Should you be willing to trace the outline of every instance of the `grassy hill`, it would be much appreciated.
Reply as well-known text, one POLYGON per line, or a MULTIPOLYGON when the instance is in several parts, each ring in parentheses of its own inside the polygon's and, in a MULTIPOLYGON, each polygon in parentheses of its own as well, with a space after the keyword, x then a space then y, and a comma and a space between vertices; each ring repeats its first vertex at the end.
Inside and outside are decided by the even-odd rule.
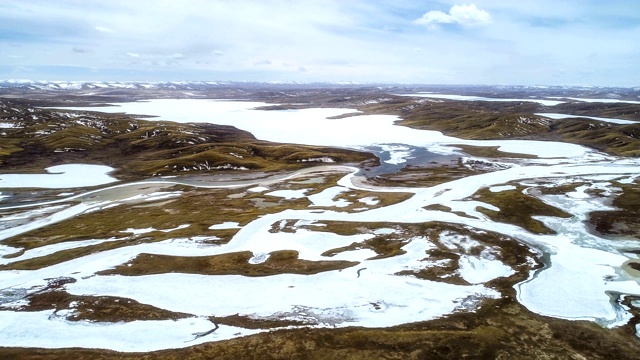
POLYGON ((370 113, 394 113, 402 118, 397 124, 418 129, 441 131, 445 134, 466 139, 482 140, 499 139, 522 139, 560 141, 582 145, 619 156, 640 156, 640 122, 636 124, 617 124, 591 119, 579 118, 580 115, 619 118, 634 120, 640 120, 640 105, 636 104, 587 103, 573 102, 548 107, 531 102, 497 102, 433 100, 396 98, 386 102, 362 107, 361 110, 370 113), (575 118, 555 120, 536 115, 535 112, 565 113, 576 114, 575 118))
POLYGON ((75 162, 104 164, 117 168, 119 177, 135 177, 170 174, 184 172, 203 172, 225 170, 255 170, 270 171, 300 168, 321 162, 354 163, 377 160, 372 154, 335 148, 300 145, 272 143, 256 139, 251 133, 229 126, 209 124, 180 124, 172 122, 134 119, 126 115, 83 111, 71 111, 36 108, 18 102, 0 101, 0 165, 3 171, 34 171, 52 165, 75 162))

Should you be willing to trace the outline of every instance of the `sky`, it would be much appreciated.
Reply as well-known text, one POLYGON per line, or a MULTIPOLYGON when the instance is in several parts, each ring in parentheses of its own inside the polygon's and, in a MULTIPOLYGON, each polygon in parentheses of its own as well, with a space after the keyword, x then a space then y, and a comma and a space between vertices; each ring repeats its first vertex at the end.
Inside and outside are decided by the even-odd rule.
POLYGON ((22 79, 60 81, 273 81, 438 84, 580 85, 640 86, 640 4, 638 0, 480 0, 396 1, 351 0, 0 0, 0 79, 22 79))

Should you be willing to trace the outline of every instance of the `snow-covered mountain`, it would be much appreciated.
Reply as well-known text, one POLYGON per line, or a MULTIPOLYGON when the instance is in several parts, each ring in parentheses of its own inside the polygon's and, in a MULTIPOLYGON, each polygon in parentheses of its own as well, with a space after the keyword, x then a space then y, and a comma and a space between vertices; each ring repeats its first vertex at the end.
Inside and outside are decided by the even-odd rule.
POLYGON ((229 82, 205 81, 190 81, 168 82, 136 82, 130 81, 120 82, 116 81, 112 82, 98 81, 43 81, 21 80, 0 80, 0 88, 18 88, 34 90, 74 90, 111 89, 195 89, 205 87, 228 85, 233 84, 229 82))
POLYGON ((15 80, 0 80, 0 90, 21 92, 26 91, 62 91, 78 92, 84 95, 90 95, 121 90, 130 93, 139 89, 143 95, 144 90, 168 91, 173 90, 188 92, 206 92, 218 89, 255 90, 262 91, 274 89, 285 89, 289 90, 300 89, 304 90, 313 89, 367 89, 371 91, 381 91, 391 93, 405 93, 428 92, 443 94, 453 94, 486 97, 508 97, 513 98, 532 97, 583 98, 640 101, 640 87, 620 87, 544 85, 451 85, 387 84, 344 82, 315 82, 311 83, 274 81, 268 82, 242 81, 178 81, 156 82, 128 81, 47 81, 15 80))

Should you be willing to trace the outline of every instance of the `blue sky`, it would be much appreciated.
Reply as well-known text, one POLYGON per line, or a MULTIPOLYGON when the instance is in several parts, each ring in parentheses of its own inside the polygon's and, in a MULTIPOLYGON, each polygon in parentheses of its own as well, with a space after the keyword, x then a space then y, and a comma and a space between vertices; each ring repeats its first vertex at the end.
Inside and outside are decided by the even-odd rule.
POLYGON ((194 80, 370 82, 444 84, 543 84, 640 86, 640 5, 637 0, 537 0, 519 1, 489 0, 462 1, 268 0, 135 0, 0 0, 0 79, 124 81, 129 80, 156 81, 194 80))

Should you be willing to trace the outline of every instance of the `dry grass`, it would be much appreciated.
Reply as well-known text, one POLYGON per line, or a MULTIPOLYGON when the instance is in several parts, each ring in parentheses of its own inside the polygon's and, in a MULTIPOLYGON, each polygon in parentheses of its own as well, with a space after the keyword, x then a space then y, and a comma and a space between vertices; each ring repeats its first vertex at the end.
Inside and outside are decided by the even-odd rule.
POLYGON ((589 222, 598 234, 610 236, 622 236, 626 237, 630 236, 640 240, 640 229, 637 225, 640 217, 640 187, 637 183, 633 184, 626 184, 618 183, 615 186, 623 190, 612 201, 612 205, 619 210, 607 211, 596 211, 589 214, 589 222))
POLYGON ((34 294, 28 298, 30 304, 23 307, 19 311, 40 311, 53 309, 55 317, 58 311, 69 309, 73 311, 62 316, 68 321, 115 322, 128 322, 142 320, 152 321, 157 320, 175 320, 192 316, 188 314, 172 312, 149 305, 140 303, 131 299, 107 296, 72 295, 62 290, 49 290, 34 294))
POLYGON ((110 270, 106 270, 96 273, 100 275, 109 275, 113 274, 131 276, 170 273, 183 273, 209 275, 238 275, 254 277, 259 276, 267 276, 287 273, 309 275, 326 271, 339 270, 357 265, 359 262, 341 261, 313 261, 298 259, 298 252, 290 250, 273 251, 265 262, 258 264, 252 264, 248 262, 254 255, 248 251, 200 257, 185 257, 165 255, 140 254, 130 262, 120 265, 110 270))
POLYGON ((540 234, 555 234, 555 232, 547 227, 541 222, 531 216, 552 216, 566 218, 572 217, 571 215, 561 210, 551 206, 536 198, 522 193, 523 187, 518 184, 516 190, 508 190, 497 192, 492 192, 487 188, 481 189, 472 196, 472 199, 490 204, 500 209, 499 212, 482 207, 478 207, 476 210, 482 213, 494 221, 509 223, 519 226, 533 233, 540 234))

